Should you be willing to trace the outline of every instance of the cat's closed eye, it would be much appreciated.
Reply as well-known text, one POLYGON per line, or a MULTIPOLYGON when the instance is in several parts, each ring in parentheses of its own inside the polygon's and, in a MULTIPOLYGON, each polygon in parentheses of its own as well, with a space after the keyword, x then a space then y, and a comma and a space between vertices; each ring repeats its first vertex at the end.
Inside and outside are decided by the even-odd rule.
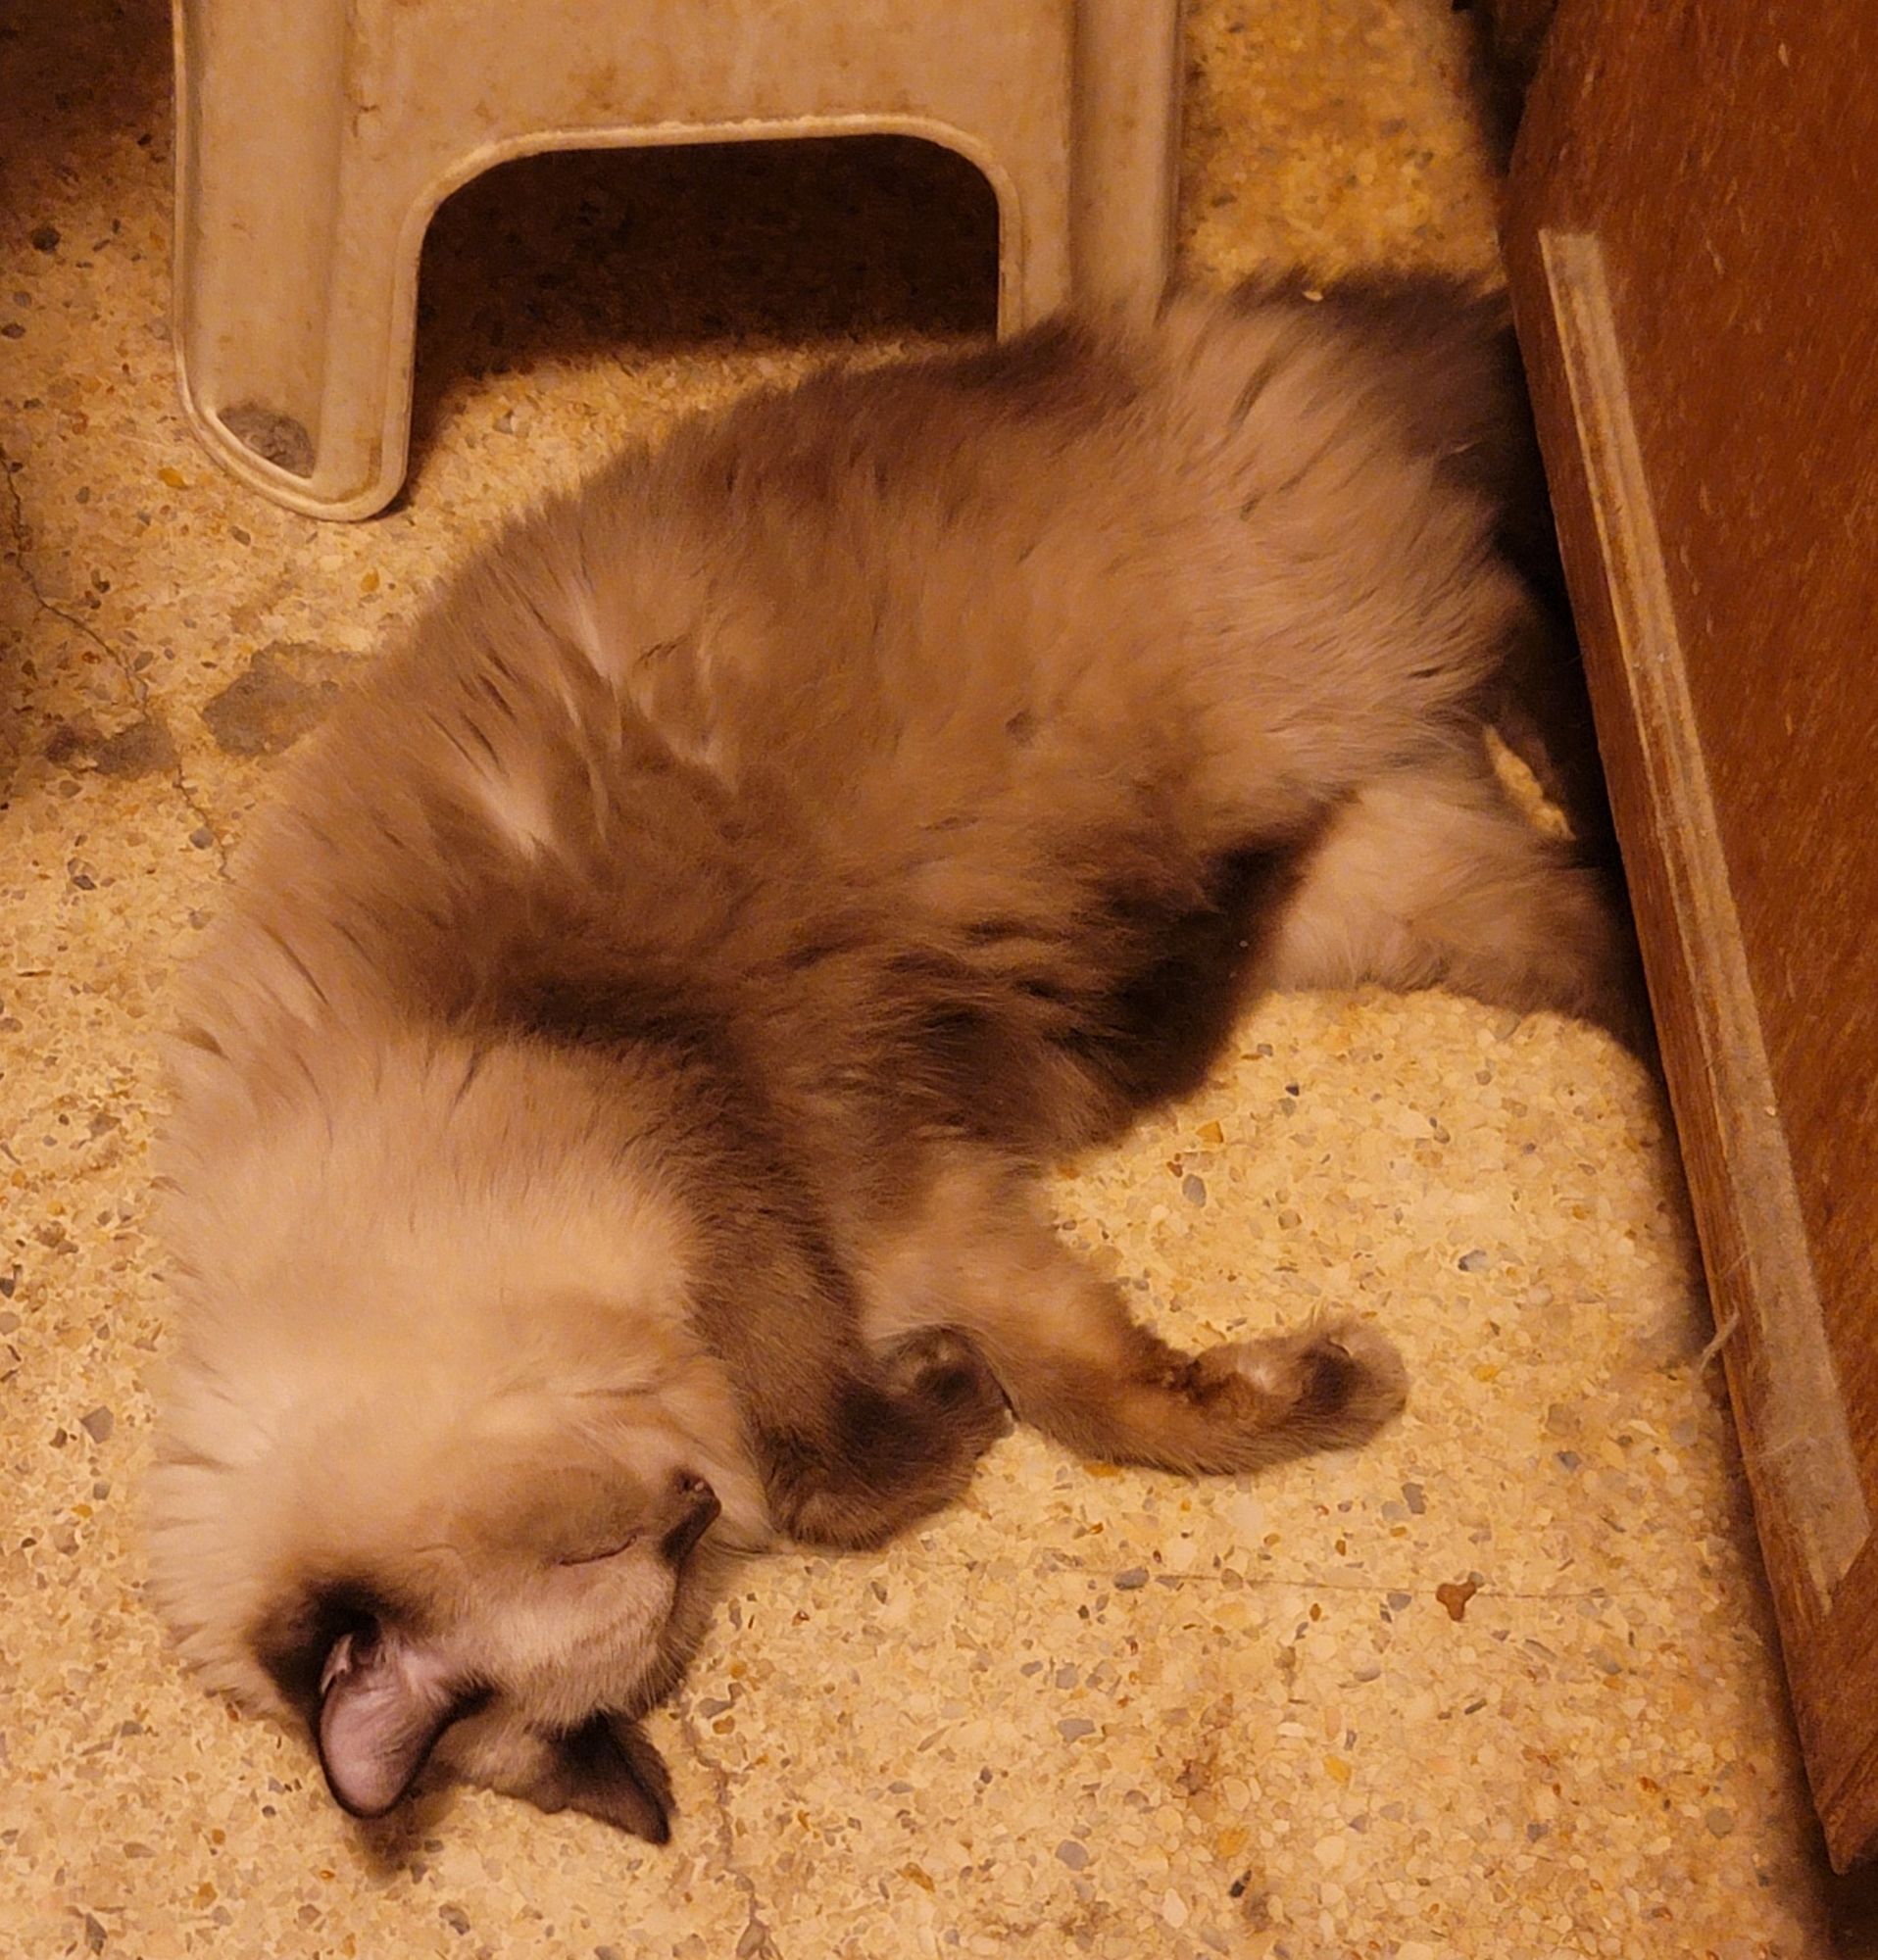
POLYGON ((561 1555, 554 1562, 561 1567, 576 1567, 593 1565, 618 1557, 634 1548, 644 1540, 644 1530, 633 1530, 615 1542, 561 1555))

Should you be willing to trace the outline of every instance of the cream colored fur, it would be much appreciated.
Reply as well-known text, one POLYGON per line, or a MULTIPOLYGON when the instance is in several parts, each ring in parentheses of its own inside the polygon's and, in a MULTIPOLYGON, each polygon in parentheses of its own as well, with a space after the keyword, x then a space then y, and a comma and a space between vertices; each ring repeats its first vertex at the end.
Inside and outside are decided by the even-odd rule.
POLYGON ((683 1666, 725 1557, 780 1532, 831 1544, 870 1544, 955 1494, 1011 1407, 1078 1448, 1210 1472, 1363 1436, 1401 1404, 1403 1370, 1381 1336, 1347 1320, 1192 1358, 1161 1344, 1040 1223, 1034 1172, 1193 1080, 1237 1004, 1260 985, 1451 982, 1488 998, 1615 1016, 1625 946, 1593 877, 1504 804, 1480 747, 1480 705, 1538 615, 1496 537, 1512 491, 1495 475, 1509 406, 1497 325, 1477 303, 1357 295, 1320 313, 1292 291, 1229 302, 1176 297, 1151 331, 1055 327, 999 352, 823 381, 683 429, 519 527, 456 580, 289 772, 185 992, 163 1206, 181 1306, 151 1507, 154 1594, 192 1663, 247 1705, 309 1720, 343 1801, 383 1809, 431 1756, 467 1776, 663 1836, 664 1774, 634 1724, 683 1666))

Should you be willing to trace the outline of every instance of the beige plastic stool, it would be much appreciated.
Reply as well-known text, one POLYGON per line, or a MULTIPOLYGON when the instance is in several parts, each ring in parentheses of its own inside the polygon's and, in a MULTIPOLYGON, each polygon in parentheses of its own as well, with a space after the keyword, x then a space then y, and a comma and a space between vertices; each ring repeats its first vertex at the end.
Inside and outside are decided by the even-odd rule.
POLYGON ((185 414, 224 466, 277 502, 320 517, 364 518, 390 501, 406 474, 418 267, 427 221, 448 194, 493 165, 540 150, 878 132, 922 136, 964 154, 990 181, 1000 212, 1000 331, 1019 329, 1071 297, 1121 300, 1158 291, 1168 267, 1180 73, 1179 0, 174 0, 179 109, 174 333, 185 414))

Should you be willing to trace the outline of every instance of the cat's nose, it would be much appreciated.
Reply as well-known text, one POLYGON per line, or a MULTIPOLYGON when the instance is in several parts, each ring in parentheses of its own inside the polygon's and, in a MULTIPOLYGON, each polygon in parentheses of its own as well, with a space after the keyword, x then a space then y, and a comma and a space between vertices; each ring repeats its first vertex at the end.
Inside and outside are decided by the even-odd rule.
POLYGON ((679 1514, 661 1542, 662 1554, 673 1565, 681 1563, 720 1513, 721 1505, 712 1486, 704 1478, 684 1472, 674 1481, 674 1501, 679 1514))

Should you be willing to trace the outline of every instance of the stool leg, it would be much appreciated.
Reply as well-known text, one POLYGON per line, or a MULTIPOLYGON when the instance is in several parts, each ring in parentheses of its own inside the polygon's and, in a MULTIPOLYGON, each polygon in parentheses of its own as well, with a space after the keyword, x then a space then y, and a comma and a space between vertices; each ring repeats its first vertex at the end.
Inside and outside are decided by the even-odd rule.
POLYGON ((1043 155, 1024 155, 1015 144, 1004 157, 995 158, 950 133, 945 143, 973 164, 990 183, 998 204, 999 235, 998 333, 1002 339, 1022 331, 1061 310, 1072 298, 1070 201, 1073 191, 1059 162, 1054 170, 1043 155))
POLYGON ((367 516, 394 496, 404 472, 411 363, 410 331, 418 240, 404 237, 418 189, 371 173, 367 211, 348 204, 347 8, 339 4, 263 10, 240 0, 183 0, 176 13, 179 126, 173 334, 184 409, 199 437, 223 466, 276 501, 314 515, 367 516))
POLYGON ((1079 302, 1146 309, 1158 300, 1171 270, 1184 52, 1180 0, 1083 0, 1076 24, 1071 258, 1074 286, 1079 302))

